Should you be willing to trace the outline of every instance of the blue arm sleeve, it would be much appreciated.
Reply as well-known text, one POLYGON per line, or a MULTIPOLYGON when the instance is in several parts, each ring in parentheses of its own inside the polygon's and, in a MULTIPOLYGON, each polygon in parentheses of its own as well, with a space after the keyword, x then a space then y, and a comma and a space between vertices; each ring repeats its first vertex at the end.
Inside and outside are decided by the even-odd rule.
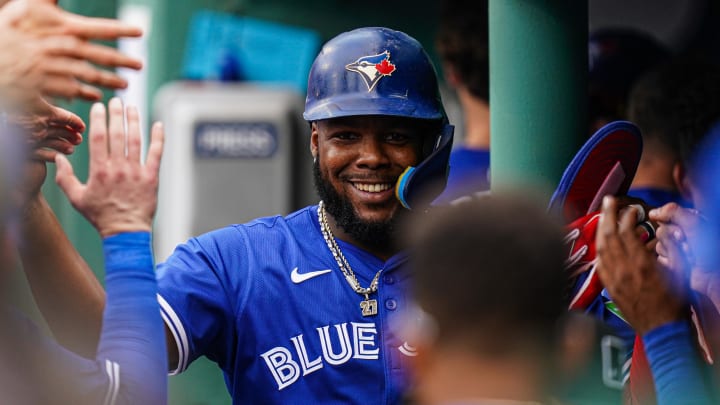
POLYGON ((680 321, 664 325, 652 330, 643 336, 643 342, 654 379, 658 405, 675 405, 679 404, 688 405, 697 404, 708 405, 713 403, 712 396, 705 379, 705 374, 693 341, 693 337, 688 322, 680 321))
POLYGON ((149 232, 122 234, 107 238, 104 242, 107 275, 106 280, 107 300, 97 358, 90 360, 72 353, 47 336, 32 322, 13 308, 0 304, 0 390, 3 403, 24 404, 69 403, 116 405, 123 404, 167 404, 167 365, 164 330, 156 297, 157 285, 154 274, 149 232))
POLYGON ((117 399, 109 403, 121 404, 163 404, 167 402, 167 359, 164 328, 157 300, 157 287, 150 243, 150 234, 146 232, 132 232, 115 235, 104 239, 103 243, 105 256, 107 301, 104 314, 101 338, 98 349, 97 361, 104 362, 105 369, 111 380, 110 395, 117 399))

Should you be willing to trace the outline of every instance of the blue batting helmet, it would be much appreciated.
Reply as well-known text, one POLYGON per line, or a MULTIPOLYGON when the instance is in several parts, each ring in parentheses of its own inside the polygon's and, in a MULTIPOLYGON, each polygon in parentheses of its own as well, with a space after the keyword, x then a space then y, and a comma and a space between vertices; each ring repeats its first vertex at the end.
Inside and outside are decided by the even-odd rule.
POLYGON ((343 33, 327 42, 315 60, 309 74, 304 118, 309 121, 355 115, 386 115, 435 120, 445 120, 446 116, 439 93, 436 72, 428 56, 418 41, 402 32, 380 27, 368 27, 343 33))
POLYGON ((409 167, 397 182, 395 195, 406 208, 425 202, 430 195, 425 186, 432 184, 437 196, 444 188, 447 178, 449 156, 452 144, 453 127, 447 124, 447 118, 440 96, 436 72, 429 57, 418 41, 402 32, 381 27, 366 27, 343 33, 332 39, 324 45, 312 66, 309 75, 306 102, 303 117, 308 121, 363 115, 383 115, 437 121, 446 125, 432 142, 433 147, 417 167, 409 167))

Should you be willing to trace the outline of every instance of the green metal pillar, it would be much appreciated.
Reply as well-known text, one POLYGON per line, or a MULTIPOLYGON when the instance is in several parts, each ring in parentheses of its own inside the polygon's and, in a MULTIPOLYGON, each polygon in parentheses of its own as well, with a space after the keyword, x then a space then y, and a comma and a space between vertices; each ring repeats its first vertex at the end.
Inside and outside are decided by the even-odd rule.
POLYGON ((491 132, 491 182, 493 191, 531 188, 547 199, 557 183, 564 169, 586 135, 587 61, 588 3, 583 0, 489 0, 491 132))

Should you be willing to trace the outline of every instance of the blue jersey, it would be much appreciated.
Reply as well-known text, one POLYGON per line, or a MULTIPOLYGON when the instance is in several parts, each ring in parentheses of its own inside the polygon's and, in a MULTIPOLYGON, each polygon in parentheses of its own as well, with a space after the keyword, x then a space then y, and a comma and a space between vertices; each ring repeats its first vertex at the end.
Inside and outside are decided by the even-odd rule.
POLYGON ((656 188, 631 188, 628 192, 629 196, 641 199, 651 207, 659 207, 671 202, 675 202, 684 207, 691 207, 690 203, 684 199, 680 193, 656 188))
POLYGON ((413 350, 391 330, 407 303, 407 274, 401 268, 405 260, 400 254, 384 262, 371 254, 341 240, 337 242, 361 285, 367 288, 378 271, 382 269, 377 295, 378 315, 362 317, 360 303, 364 298, 351 289, 324 240, 320 230, 316 206, 311 206, 284 217, 278 216, 258 219, 243 225, 233 225, 194 238, 179 246, 166 262, 158 266, 160 304, 164 319, 175 337, 179 353, 178 373, 182 371, 195 359, 203 355, 216 362, 224 373, 227 386, 235 403, 291 404, 308 403, 339 404, 365 403, 384 404, 398 403, 406 385, 405 364, 413 350))
POLYGON ((472 194, 476 192, 489 190, 490 186, 489 181, 490 154, 488 149, 479 149, 464 147, 456 147, 451 153, 449 164, 450 168, 446 187, 442 194, 433 202, 436 204, 445 204, 464 196, 472 194))

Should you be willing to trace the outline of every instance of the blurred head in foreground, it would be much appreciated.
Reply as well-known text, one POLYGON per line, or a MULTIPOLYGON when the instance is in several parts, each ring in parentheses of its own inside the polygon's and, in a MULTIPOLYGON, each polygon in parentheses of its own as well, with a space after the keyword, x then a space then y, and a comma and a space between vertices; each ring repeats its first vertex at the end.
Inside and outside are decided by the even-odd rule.
POLYGON ((416 398, 423 403, 480 398, 523 400, 543 400, 546 396, 548 368, 553 366, 557 341, 558 321, 565 312, 564 295, 566 281, 563 269, 564 251, 561 228, 546 214, 544 209, 516 196, 493 196, 431 211, 423 221, 412 221, 410 265, 415 277, 414 293, 418 307, 408 316, 407 333, 417 347, 415 367, 417 382, 416 398))

